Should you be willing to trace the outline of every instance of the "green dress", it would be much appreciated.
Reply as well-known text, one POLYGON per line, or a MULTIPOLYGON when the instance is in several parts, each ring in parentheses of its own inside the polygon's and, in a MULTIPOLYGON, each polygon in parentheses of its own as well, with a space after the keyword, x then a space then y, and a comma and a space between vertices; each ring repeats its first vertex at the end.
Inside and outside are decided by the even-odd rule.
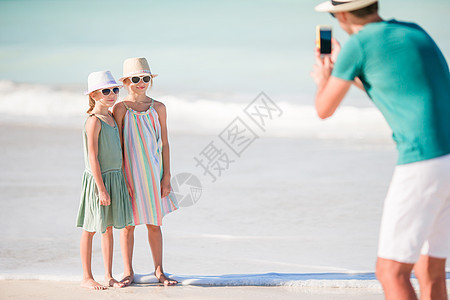
MULTIPOLYGON (((104 233, 108 227, 113 226, 118 229, 134 224, 131 204, 122 169, 122 152, 117 123, 114 128, 100 119, 101 123, 101 128, 98 140, 98 159, 102 175, 103 181, 111 199, 111 204, 108 206, 100 206, 97 186, 94 179, 89 162, 87 136, 85 126, 83 132, 85 167, 82 182, 82 191, 77 221, 77 227, 81 227, 88 232, 99 232, 104 233)), ((89 115, 91 117, 96 115, 89 115)))

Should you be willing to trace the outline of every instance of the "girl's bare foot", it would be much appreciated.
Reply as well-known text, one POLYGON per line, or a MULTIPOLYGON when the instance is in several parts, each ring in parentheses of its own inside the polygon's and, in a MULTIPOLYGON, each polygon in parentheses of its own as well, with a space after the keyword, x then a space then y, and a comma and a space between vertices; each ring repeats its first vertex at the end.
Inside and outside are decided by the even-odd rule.
POLYGON ((120 282, 119 282, 113 278, 109 278, 111 279, 107 280, 109 287, 120 288, 124 287, 125 285, 124 283, 120 282))
POLYGON ((124 277, 123 278, 120 282, 124 284, 124 286, 128 286, 132 284, 134 280, 134 274, 130 274, 132 275, 128 275, 124 277))
POLYGON ((106 286, 102 285, 97 282, 92 278, 88 278, 90 279, 83 279, 81 283, 81 287, 94 290, 106 290, 107 288, 106 286))
POLYGON ((173 286, 178 284, 178 281, 174 280, 171 279, 166 277, 164 273, 160 273, 157 275, 156 271, 154 274, 157 279, 158 279, 159 283, 165 284, 163 285, 166 286, 173 286))

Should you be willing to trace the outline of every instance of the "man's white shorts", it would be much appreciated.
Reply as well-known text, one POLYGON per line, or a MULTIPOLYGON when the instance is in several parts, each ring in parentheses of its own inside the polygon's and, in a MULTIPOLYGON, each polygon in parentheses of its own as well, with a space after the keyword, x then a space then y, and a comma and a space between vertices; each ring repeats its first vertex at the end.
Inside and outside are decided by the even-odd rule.
POLYGON ((446 155, 437 158, 396 166, 389 190, 385 200, 383 215, 381 225, 379 242, 378 257, 393 260, 404 263, 416 263, 421 254, 437 258, 448 258, 450 254, 450 155, 446 155))

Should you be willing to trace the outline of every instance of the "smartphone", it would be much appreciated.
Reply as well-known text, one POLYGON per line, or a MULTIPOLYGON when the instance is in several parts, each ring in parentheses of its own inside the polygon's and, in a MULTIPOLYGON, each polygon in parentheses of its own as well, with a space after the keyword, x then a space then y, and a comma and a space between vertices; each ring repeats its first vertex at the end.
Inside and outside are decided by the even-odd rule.
POLYGON ((321 55, 322 54, 331 54, 332 46, 332 27, 327 25, 318 25, 316 28, 317 35, 316 38, 316 43, 318 49, 319 47, 321 55))

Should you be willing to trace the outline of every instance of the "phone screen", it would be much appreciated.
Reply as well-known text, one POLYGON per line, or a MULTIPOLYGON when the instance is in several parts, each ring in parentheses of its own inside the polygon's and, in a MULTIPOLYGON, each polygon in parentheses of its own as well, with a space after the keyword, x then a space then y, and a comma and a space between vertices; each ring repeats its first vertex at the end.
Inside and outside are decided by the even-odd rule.
POLYGON ((332 33, 330 28, 321 28, 320 31, 320 53, 323 54, 329 54, 331 53, 332 45, 331 41, 332 39, 332 33))

